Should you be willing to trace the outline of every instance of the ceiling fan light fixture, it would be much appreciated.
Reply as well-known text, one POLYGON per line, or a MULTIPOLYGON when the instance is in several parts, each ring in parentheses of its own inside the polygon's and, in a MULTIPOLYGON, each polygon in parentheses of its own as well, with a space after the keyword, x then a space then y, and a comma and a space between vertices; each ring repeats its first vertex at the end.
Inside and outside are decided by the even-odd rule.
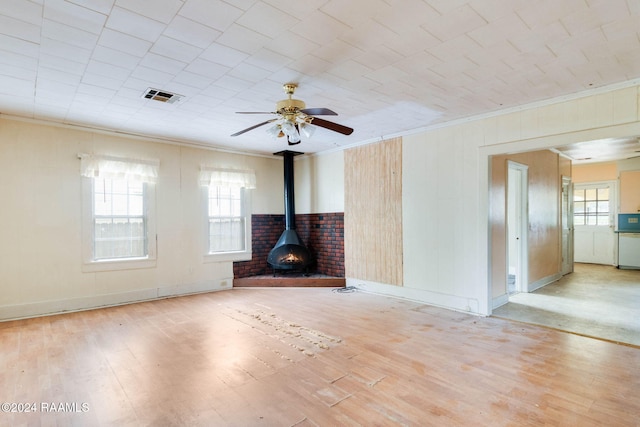
POLYGON ((296 124, 289 120, 285 120, 281 125, 282 132, 287 136, 287 140, 290 145, 298 144, 301 140, 299 131, 296 124))
POLYGON ((285 134, 286 135, 290 137, 295 137, 296 135, 299 139, 299 135, 298 131, 295 126, 291 121, 285 120, 281 125, 282 130, 285 134))
POLYGON ((348 127, 316 117, 319 115, 336 115, 338 114, 327 108, 311 108, 307 109, 304 102, 300 100, 293 99, 292 96, 298 84, 292 83, 287 83, 283 87, 289 99, 282 100, 276 103, 276 110, 272 112, 236 112, 239 114, 275 114, 279 117, 262 122, 233 134, 230 136, 237 136, 261 126, 276 121, 276 124, 267 129, 267 133, 273 137, 287 136, 287 140, 290 146, 301 142, 301 134, 308 138, 312 136, 317 126, 346 135, 350 135, 354 130, 348 127), (308 126, 311 124, 315 126, 308 126))
POLYGON ((289 145, 292 145, 297 144, 301 142, 301 138, 299 133, 296 132, 296 134, 289 136, 288 137, 288 141, 289 145))
POLYGON ((300 133, 301 133, 307 138, 311 138, 315 131, 315 126, 312 126, 305 122, 303 122, 298 125, 300 133))
POLYGON ((275 124, 267 129, 266 132, 274 139, 275 139, 280 136, 281 131, 280 124, 275 124))

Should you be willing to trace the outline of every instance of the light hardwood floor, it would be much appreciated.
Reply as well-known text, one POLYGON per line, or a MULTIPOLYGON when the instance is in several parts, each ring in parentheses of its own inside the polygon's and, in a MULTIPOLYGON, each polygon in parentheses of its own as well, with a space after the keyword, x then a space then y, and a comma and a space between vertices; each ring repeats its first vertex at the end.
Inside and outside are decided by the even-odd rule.
POLYGON ((640 349, 497 318, 481 318, 411 302, 363 293, 338 293, 328 288, 240 289, 55 316, 0 323, 0 401, 37 404, 38 413, 0 413, 0 425, 23 426, 53 425, 104 426, 331 426, 335 425, 498 426, 638 426, 640 410, 640 349), (41 412, 41 402, 71 404, 78 412, 41 412))

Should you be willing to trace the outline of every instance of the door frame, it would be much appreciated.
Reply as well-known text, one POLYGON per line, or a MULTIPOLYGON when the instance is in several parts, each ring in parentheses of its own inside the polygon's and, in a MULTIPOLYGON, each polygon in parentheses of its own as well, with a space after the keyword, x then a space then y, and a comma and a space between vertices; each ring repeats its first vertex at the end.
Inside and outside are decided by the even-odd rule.
MULTIPOLYGON (((519 185, 514 189, 516 192, 516 209, 519 210, 520 220, 519 229, 515 231, 520 235, 518 242, 518 256, 517 263, 520 271, 519 278, 516 274, 516 292, 528 292, 528 192, 528 166, 511 160, 507 160, 506 201, 507 214, 505 218, 507 236, 506 241, 506 279, 508 284, 509 277, 510 257, 509 205, 510 186, 509 171, 518 171, 521 175, 519 185)), ((509 293, 507 288, 507 294, 509 293)))
POLYGON ((599 227, 607 227, 610 234, 612 248, 611 259, 608 258, 606 262, 597 262, 602 260, 592 258, 585 261, 577 261, 605 265, 612 265, 617 266, 618 261, 617 234, 615 230, 617 227, 617 214, 619 210, 619 186, 617 180, 607 180, 603 181, 581 182, 574 182, 573 189, 580 188, 609 188, 609 225, 603 226, 597 226, 583 225, 576 226, 574 223, 574 243, 577 231, 591 233, 595 233, 599 231, 599 227))
POLYGON ((562 175, 561 178, 562 182, 560 207, 561 211, 561 253, 563 257, 562 262, 561 270, 562 276, 573 272, 574 268, 574 235, 573 212, 573 184, 571 176, 562 175), (564 224, 566 220, 566 230, 567 236, 565 240, 563 234, 565 233, 564 224), (566 192, 566 208, 564 205, 565 190, 566 192), (564 258, 566 253, 567 259, 564 258), (565 243, 567 247, 565 249, 565 243))

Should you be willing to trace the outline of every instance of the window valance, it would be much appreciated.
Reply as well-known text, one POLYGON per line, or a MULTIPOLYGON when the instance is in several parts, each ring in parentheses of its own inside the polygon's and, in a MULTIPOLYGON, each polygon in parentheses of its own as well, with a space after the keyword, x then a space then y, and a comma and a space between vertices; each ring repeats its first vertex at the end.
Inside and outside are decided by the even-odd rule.
POLYGON ((237 187, 241 187, 249 189, 256 189, 256 180, 255 171, 248 169, 243 169, 221 168, 206 166, 202 165, 201 168, 199 177, 200 185, 205 186, 216 186, 237 187))
POLYGON ((126 179, 132 181, 152 183, 157 183, 159 164, 159 159, 143 159, 127 158, 103 155, 80 154, 81 164, 81 175, 87 177, 93 178, 114 179, 126 179))

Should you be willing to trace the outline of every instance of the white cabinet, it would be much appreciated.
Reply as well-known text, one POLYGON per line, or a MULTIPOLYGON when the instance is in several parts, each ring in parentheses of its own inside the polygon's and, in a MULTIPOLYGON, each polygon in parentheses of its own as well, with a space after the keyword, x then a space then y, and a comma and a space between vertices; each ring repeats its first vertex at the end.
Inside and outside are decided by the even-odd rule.
POLYGON ((619 232, 618 257, 618 266, 622 269, 640 269, 640 233, 629 233, 619 232))

